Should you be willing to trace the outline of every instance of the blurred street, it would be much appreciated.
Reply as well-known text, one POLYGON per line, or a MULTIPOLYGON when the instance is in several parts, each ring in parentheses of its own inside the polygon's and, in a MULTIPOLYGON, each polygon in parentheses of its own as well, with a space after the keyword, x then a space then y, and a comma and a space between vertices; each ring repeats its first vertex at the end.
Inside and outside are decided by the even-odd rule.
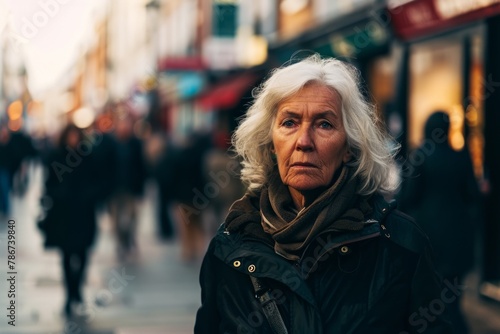
MULTIPOLYGON (((15 199, 13 203, 13 216, 16 222, 16 263, 18 270, 16 289, 16 327, 10 326, 5 318, 0 322, 0 333, 7 334, 61 334, 72 333, 155 334, 164 333, 175 334, 192 333, 195 313, 200 303, 200 290, 198 282, 199 263, 187 264, 180 261, 178 242, 160 243, 156 236, 154 210, 154 187, 148 187, 145 199, 141 206, 140 222, 138 232, 140 253, 133 263, 122 265, 115 259, 115 243, 112 237, 108 217, 101 215, 99 236, 89 267, 83 307, 77 310, 74 319, 66 320, 63 315, 64 294, 59 253, 43 250, 41 235, 36 228, 35 219, 42 175, 39 167, 31 169, 32 176, 29 191, 24 199, 15 199)), ((480 300, 477 296, 477 277, 473 274, 468 277, 463 306, 474 334, 487 334, 500 333, 500 306, 480 300)), ((6 243, 6 233, 4 225, 1 235, 1 277, 0 292, 1 309, 8 307, 6 278, 7 274, 6 243)))
MULTIPOLYGON (((138 233, 140 255, 135 263, 120 265, 115 258, 115 245, 106 216, 102 216, 100 220, 101 229, 90 262, 84 294, 84 307, 75 311, 77 315, 69 322, 63 316, 64 294, 59 254, 54 251, 44 251, 42 243, 42 238, 36 227, 35 219, 41 182, 41 169, 37 168, 34 172, 29 191, 25 198, 13 200, 13 216, 16 222, 16 263, 17 267, 16 302, 16 324, 15 328, 7 324, 8 319, 3 315, 0 324, 0 333, 117 333, 124 334, 141 333, 145 334, 168 333, 192 333, 195 312, 199 305, 200 291, 198 280, 199 264, 183 264, 179 259, 177 243, 161 244, 157 239, 154 224, 152 194, 148 193, 147 199, 141 207, 141 216, 138 233)), ((7 273, 5 221, 2 224, 0 262, 3 266, 0 272, 1 309, 5 311, 8 304, 6 277, 7 273)))
MULTIPOLYGON (((268 107, 257 103, 273 72, 314 55, 325 59, 334 58, 352 65, 374 121, 388 135, 383 145, 394 149, 393 174, 401 179, 399 190, 386 196, 397 198, 398 209, 414 218, 428 237, 437 256, 436 271, 447 279, 466 280, 462 299, 453 298, 457 327, 465 327, 457 307, 459 299, 473 334, 500 333, 500 131, 496 128, 500 120, 500 42, 500 1, 432 0, 33 0, 0 0, 0 311, 0 334, 125 334, 192 333, 200 298, 199 271, 206 246, 234 202, 247 191, 245 154, 236 149, 235 132, 251 106, 263 113, 268 107)), ((249 144, 258 144, 268 163, 258 162, 255 171, 270 165, 276 147, 270 131, 266 141, 247 140, 249 144)), ((372 141, 350 138, 354 132, 369 139, 368 132, 349 130, 347 144, 372 141)), ((350 159, 356 160, 357 147, 348 147, 350 159)), ((342 105, 342 125, 351 124, 342 105)))

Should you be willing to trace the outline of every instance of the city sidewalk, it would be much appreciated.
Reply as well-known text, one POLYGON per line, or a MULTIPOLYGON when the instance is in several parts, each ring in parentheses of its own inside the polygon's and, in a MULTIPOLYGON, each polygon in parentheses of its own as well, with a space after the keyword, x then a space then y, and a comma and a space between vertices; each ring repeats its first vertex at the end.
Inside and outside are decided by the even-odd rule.
MULTIPOLYGON (((7 233, 5 221, 0 223, 0 308, 6 313, 0 317, 0 334, 158 334, 162 333, 175 334, 192 333, 195 314, 200 302, 200 292, 198 277, 200 263, 184 264, 179 259, 178 243, 161 244, 156 237, 154 193, 150 190, 142 206, 138 234, 140 252, 138 260, 125 265, 116 262, 114 242, 106 215, 100 218, 100 234, 90 261, 85 292, 85 303, 74 320, 68 321, 62 316, 62 307, 64 302, 59 253, 43 249, 41 236, 36 227, 35 218, 39 212, 38 201, 40 195, 42 175, 40 169, 34 169, 28 194, 24 199, 14 199, 12 217, 15 221, 16 241, 16 327, 10 326, 6 317, 10 300, 8 296, 7 233)), ((467 279, 463 305, 473 334, 489 334, 500 333, 500 305, 483 301, 477 297, 477 275, 472 275, 467 279)))
POLYGON ((500 306, 499 302, 489 301, 479 297, 478 289, 479 277, 477 273, 473 271, 467 278, 465 282, 466 287, 462 303, 462 307, 463 311, 466 316, 471 330, 471 334, 496 334, 500 333, 500 306))
POLYGON ((47 251, 43 249, 42 238, 36 226, 35 219, 39 211, 38 204, 41 187, 41 169, 35 168, 33 172, 29 191, 24 199, 14 198, 11 217, 15 220, 16 246, 16 264, 17 268, 15 305, 16 309, 15 327, 8 324, 7 308, 11 299, 7 297, 8 288, 7 275, 7 232, 4 224, 0 232, 0 309, 4 310, 0 323, 0 333, 5 334, 45 333, 49 334, 81 334, 85 333, 146 334, 168 333, 179 334, 192 333, 195 313, 200 303, 200 292, 198 277, 200 263, 192 264, 184 264, 179 259, 177 243, 161 244, 156 236, 153 195, 150 191, 142 206, 138 231, 139 257, 134 263, 121 264, 115 259, 115 244, 107 216, 102 216, 100 220, 100 233, 90 260, 84 294, 85 303, 77 312, 75 319, 68 321, 61 315, 64 299, 59 254, 53 250, 47 251))

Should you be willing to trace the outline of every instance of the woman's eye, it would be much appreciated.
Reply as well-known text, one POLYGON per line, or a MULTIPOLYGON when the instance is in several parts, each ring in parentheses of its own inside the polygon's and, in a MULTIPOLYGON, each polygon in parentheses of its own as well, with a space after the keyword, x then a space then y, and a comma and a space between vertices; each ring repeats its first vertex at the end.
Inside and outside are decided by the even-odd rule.
POLYGON ((320 121, 319 127, 325 129, 329 129, 333 128, 332 124, 326 121, 322 121, 321 123, 320 121))
POLYGON ((289 127, 295 126, 293 125, 295 124, 293 120, 285 120, 282 122, 282 126, 289 127))

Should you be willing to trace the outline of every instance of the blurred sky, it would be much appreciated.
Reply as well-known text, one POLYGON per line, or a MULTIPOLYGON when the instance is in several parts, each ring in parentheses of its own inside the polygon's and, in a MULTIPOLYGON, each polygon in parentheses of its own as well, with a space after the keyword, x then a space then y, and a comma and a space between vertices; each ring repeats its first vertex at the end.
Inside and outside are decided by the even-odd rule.
POLYGON ((70 78, 66 78, 76 66, 75 62, 81 54, 85 52, 94 40, 94 22, 99 15, 106 7, 109 1, 104 0, 0 0, 0 30, 8 23, 7 34, 9 39, 15 43, 17 51, 24 61, 29 76, 28 87, 34 98, 40 97, 56 84, 62 84, 70 78))

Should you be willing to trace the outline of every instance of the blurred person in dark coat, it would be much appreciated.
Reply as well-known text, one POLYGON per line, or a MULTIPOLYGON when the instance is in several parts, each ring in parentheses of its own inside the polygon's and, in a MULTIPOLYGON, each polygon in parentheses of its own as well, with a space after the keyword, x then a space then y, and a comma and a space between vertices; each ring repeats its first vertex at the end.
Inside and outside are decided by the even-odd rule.
POLYGON ((99 174, 94 177, 99 179, 100 190, 98 200, 99 208, 104 208, 108 203, 115 188, 116 184, 115 174, 117 169, 117 162, 116 155, 117 143, 112 131, 114 128, 112 117, 109 113, 105 113, 98 116, 94 125, 94 130, 92 135, 95 139, 96 145, 93 155, 95 160, 99 167, 99 174))
MULTIPOLYGON (((429 237, 435 256, 436 269, 445 280, 462 282, 465 276, 472 266, 474 258, 474 249, 475 231, 478 227, 477 207, 479 198, 479 188, 473 173, 472 163, 466 148, 460 151, 453 150, 448 143, 448 136, 450 125, 449 116, 444 112, 439 111, 432 114, 428 119, 425 126, 425 138, 423 144, 413 152, 410 161, 411 176, 404 182, 401 194, 401 205, 407 212, 413 216, 429 237)), ((451 321, 455 328, 455 333, 468 333, 467 326, 460 310, 460 299, 458 298, 447 307, 450 312, 451 321)))
POLYGON ((22 195, 25 193, 28 182, 28 177, 26 165, 24 163, 27 158, 36 156, 37 154, 30 137, 20 131, 11 132, 5 124, 0 127, 0 213, 9 214, 10 208, 9 194, 12 190, 15 194, 22 195))
POLYGON ((188 140, 185 146, 174 151, 172 158, 174 164, 172 174, 174 178, 172 184, 172 194, 177 205, 178 210, 176 212, 179 216, 177 217, 178 229, 181 246, 181 257, 183 261, 190 262, 195 261, 203 256, 205 249, 205 237, 203 223, 203 213, 209 206, 210 202, 215 195, 211 193, 219 190, 212 187, 207 187, 208 183, 204 176, 204 159, 205 155, 212 143, 210 137, 199 133, 194 133, 188 140))
POLYGON ((90 249, 94 242, 96 235, 96 218, 95 214, 96 202, 100 188, 93 176, 99 171, 92 153, 94 146, 92 138, 85 136, 82 130, 73 125, 68 125, 61 133, 59 144, 48 154, 45 164, 48 173, 45 184, 45 194, 42 200, 42 204, 47 210, 44 219, 39 222, 39 227, 45 235, 45 248, 57 248, 61 251, 66 299, 64 309, 66 316, 71 316, 74 304, 82 302, 82 288, 90 249))
POLYGON ((174 173, 177 154, 177 149, 169 139, 165 139, 161 146, 161 152, 154 163, 151 167, 151 173, 156 180, 158 185, 158 224, 159 235, 162 240, 168 240, 173 238, 175 232, 174 227, 174 223, 171 218, 169 208, 175 197, 175 192, 173 188, 176 176, 174 173))
POLYGON ((115 169, 114 172, 114 188, 110 200, 110 211, 115 230, 117 241, 117 250, 119 261, 125 261, 136 255, 138 251, 136 237, 138 206, 138 200, 143 195, 146 173, 142 143, 140 139, 136 137, 133 131, 133 123, 130 117, 126 116, 117 120, 114 133, 116 142, 116 147, 113 165, 115 169))
POLYGON ((10 213, 10 200, 9 196, 12 182, 12 172, 13 164, 12 164, 14 152, 13 151, 13 147, 9 144, 11 140, 11 136, 8 128, 4 125, 0 125, 0 214, 7 215, 10 213))

